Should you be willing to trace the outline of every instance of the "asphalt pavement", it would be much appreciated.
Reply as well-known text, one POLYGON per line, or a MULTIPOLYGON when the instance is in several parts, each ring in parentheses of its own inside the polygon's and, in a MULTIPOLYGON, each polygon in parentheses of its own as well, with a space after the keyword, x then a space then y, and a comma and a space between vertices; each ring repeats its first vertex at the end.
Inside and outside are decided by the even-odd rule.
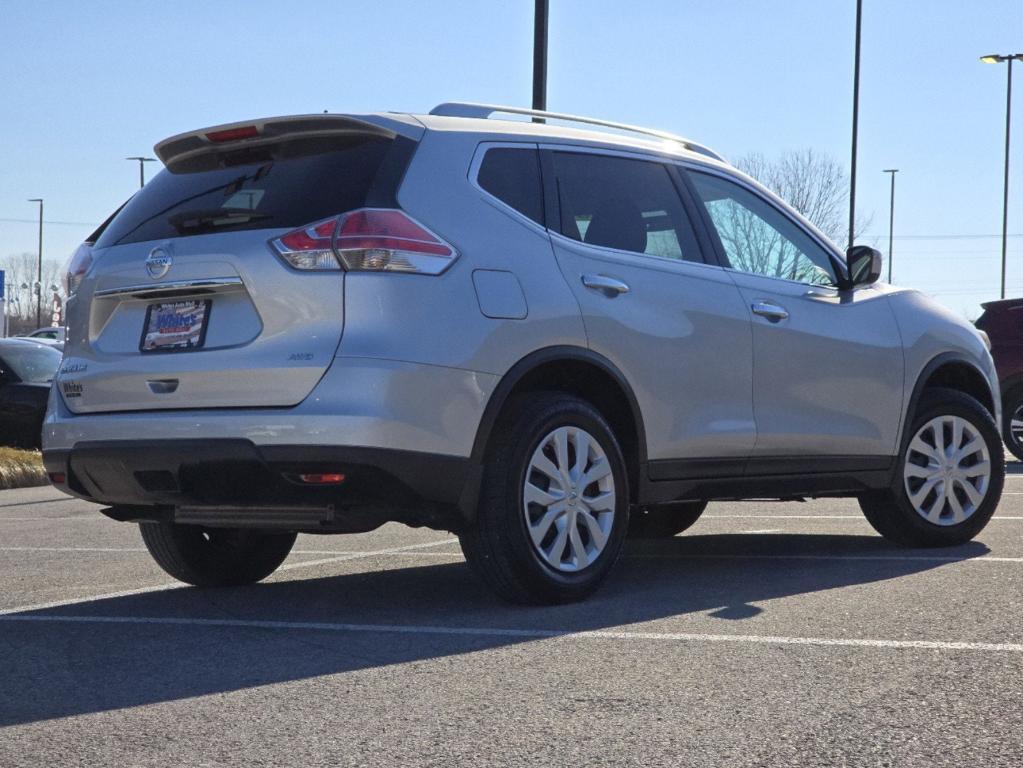
POLYGON ((1013 464, 1001 507, 976 542, 951 550, 901 550, 874 535, 853 501, 715 503, 691 530, 671 540, 631 542, 610 582, 587 602, 566 607, 526 608, 502 604, 474 580, 451 535, 390 525, 369 534, 301 538, 284 566, 263 584, 207 591, 174 584, 149 558, 135 526, 108 521, 91 505, 42 487, 0 493, 0 766, 501 766, 543 765, 674 766, 1020 766, 1023 760, 1023 473, 1013 464))

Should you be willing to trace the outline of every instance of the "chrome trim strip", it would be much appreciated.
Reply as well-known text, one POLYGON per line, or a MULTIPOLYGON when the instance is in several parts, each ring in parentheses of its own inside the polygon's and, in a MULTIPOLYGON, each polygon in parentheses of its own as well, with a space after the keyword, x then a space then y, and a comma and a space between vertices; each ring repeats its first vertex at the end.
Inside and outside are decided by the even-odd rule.
POLYGON ((120 296, 137 296, 156 295, 164 293, 194 290, 220 292, 239 289, 243 287, 243 280, 239 277, 221 277, 205 279, 176 281, 157 284, 152 283, 99 290, 92 295, 98 298, 106 298, 120 296))

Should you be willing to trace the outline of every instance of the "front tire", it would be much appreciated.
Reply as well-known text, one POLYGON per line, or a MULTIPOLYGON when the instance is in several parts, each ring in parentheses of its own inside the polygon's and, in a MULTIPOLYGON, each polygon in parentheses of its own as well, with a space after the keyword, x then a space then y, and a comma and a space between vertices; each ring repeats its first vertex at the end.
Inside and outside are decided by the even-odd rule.
POLYGON ((971 540, 987 525, 999 502, 1004 482, 1004 456, 1001 439, 992 417, 976 399, 956 390, 935 388, 926 390, 907 432, 890 488, 862 495, 859 503, 868 521, 882 536, 902 546, 915 547, 956 546, 971 540))
POLYGON ((264 579, 276 570, 287 557, 296 539, 296 533, 280 533, 246 529, 212 528, 163 522, 144 522, 139 524, 144 543, 157 564, 177 580, 199 587, 220 587, 248 585, 264 579))
POLYGON ((476 519, 460 536, 461 547, 471 567, 494 592, 506 599, 517 603, 556 604, 578 601, 593 592, 605 579, 619 557, 628 524, 628 482, 625 462, 614 434, 602 415, 585 400, 559 393, 535 393, 517 397, 494 430, 495 442, 488 454, 476 519))

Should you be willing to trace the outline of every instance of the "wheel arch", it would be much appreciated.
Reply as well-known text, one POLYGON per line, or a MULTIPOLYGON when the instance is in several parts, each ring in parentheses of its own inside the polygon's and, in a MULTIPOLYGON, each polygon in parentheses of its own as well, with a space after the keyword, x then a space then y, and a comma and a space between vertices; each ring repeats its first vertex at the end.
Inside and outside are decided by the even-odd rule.
POLYGON ((923 368, 917 378, 908 406, 903 428, 903 438, 908 431, 925 390, 934 387, 947 387, 967 394, 979 401, 989 412, 994 419, 996 414, 995 398, 987 379, 976 365, 960 354, 950 352, 940 354, 930 360, 923 368))
POLYGON ((548 347, 532 352, 513 365, 502 378, 485 407, 472 449, 471 462, 475 470, 459 503, 464 514, 473 516, 478 498, 481 469, 487 457, 492 433, 509 399, 515 395, 531 391, 560 391, 576 395, 592 403, 610 424, 622 448, 629 471, 630 498, 635 499, 640 486, 640 476, 647 459, 645 430, 641 411, 633 390, 622 372, 607 358, 589 349, 567 345, 548 347))

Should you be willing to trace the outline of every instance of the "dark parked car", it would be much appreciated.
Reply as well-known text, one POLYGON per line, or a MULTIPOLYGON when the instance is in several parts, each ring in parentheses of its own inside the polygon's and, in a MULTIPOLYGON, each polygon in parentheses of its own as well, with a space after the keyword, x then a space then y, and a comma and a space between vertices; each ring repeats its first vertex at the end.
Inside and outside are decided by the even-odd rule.
POLYGON ((25 339, 0 339, 0 444, 28 448, 40 448, 41 430, 50 387, 62 358, 61 352, 49 345, 25 339))
POLYGON ((978 328, 988 334, 991 344, 991 351, 998 375, 1003 406, 1002 413, 1002 432, 1006 445, 1017 458, 1023 461, 1023 298, 1016 298, 983 303, 984 312, 976 322, 978 328))

